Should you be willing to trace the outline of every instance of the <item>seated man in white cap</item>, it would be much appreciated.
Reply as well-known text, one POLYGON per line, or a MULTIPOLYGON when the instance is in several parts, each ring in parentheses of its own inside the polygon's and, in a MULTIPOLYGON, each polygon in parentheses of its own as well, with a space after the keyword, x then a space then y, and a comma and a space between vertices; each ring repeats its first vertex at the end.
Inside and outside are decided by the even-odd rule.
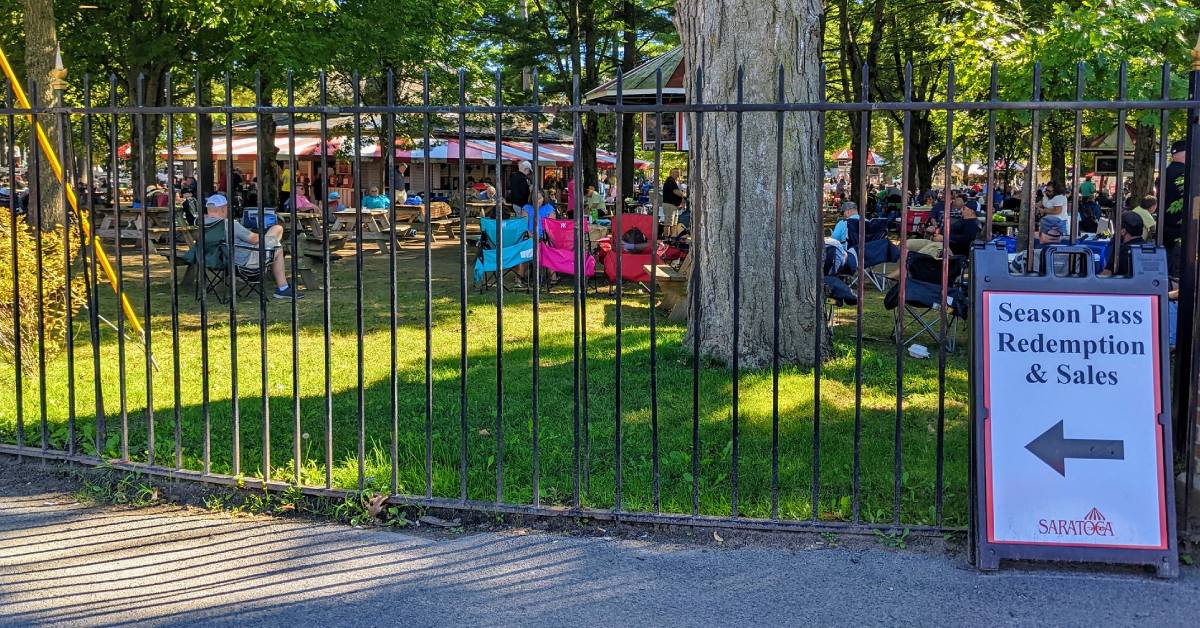
MULTIPOLYGON (((268 252, 274 251, 271 263, 271 270, 277 287, 272 296, 277 299, 303 298, 303 293, 296 291, 288 282, 285 270, 285 260, 280 244, 283 233, 283 226, 275 223, 265 233, 264 250, 268 252)), ((250 230, 237 221, 232 221, 235 245, 232 249, 234 257, 234 264, 242 268, 258 269, 259 265, 259 250, 260 234, 250 230)), ((206 210, 204 220, 205 227, 221 221, 229 219, 228 212, 228 199, 223 195, 218 193, 206 198, 206 210)))

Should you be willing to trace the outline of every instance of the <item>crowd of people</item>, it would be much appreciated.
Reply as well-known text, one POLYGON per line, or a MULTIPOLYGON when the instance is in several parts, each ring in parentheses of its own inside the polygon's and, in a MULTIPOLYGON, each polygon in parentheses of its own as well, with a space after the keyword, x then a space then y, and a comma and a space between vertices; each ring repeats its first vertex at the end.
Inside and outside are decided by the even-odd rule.
MULTIPOLYGON (((1122 243, 1122 251, 1128 251, 1132 245, 1156 240, 1160 229, 1167 256, 1170 276, 1177 281, 1181 268, 1184 217, 1181 205, 1185 190, 1186 143, 1181 140, 1171 145, 1171 160, 1164 174, 1165 196, 1162 201, 1153 195, 1138 197, 1128 194, 1117 200, 1110 185, 1098 185, 1094 175, 1088 174, 1073 188, 1060 181, 1050 181, 1027 194, 1020 188, 998 186, 991 190, 981 183, 952 188, 948 200, 942 188, 909 192, 905 200, 899 181, 868 184, 865 202, 860 204, 844 178, 830 179, 824 184, 828 202, 836 203, 843 217, 833 230, 832 238, 844 245, 847 240, 847 221, 857 219, 860 213, 885 219, 897 230, 904 206, 927 208, 929 213, 920 233, 908 241, 910 251, 940 256, 942 247, 948 245, 954 255, 967 255, 973 242, 982 238, 984 230, 979 220, 986 219, 987 203, 991 201, 993 214, 1008 219, 1005 224, 1016 224, 1025 218, 1027 202, 1032 201, 1034 218, 1032 234, 1036 248, 1069 241, 1076 226, 1076 239, 1113 239, 1122 243), (948 233, 943 233, 947 211, 950 217, 948 233), (1117 225, 1118 205, 1122 215, 1117 225), (1072 217, 1072 207, 1079 214, 1072 217)), ((1118 275, 1129 269, 1128 255, 1122 255, 1106 273, 1118 275)), ((1019 253, 1013 267, 1026 261, 1019 253)))

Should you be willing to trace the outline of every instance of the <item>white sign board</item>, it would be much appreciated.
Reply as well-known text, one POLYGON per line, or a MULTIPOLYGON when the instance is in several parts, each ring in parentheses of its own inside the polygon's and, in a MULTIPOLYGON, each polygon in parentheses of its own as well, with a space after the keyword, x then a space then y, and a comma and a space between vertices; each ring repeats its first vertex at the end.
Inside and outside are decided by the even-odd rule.
POLYGON ((989 542, 1115 548, 1166 549, 1168 543, 1162 434, 1158 419, 1161 408, 1158 297, 1143 295, 1051 294, 984 291, 979 315, 983 317, 984 398, 988 416, 984 428, 987 538, 989 542))

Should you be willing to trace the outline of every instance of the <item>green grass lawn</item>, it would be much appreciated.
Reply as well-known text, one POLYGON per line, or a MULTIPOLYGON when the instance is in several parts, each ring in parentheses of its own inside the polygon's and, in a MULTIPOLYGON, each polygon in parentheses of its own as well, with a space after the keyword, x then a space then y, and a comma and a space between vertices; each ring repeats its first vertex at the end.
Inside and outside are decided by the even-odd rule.
MULTIPOLYGON (((309 290, 299 309, 299 388, 294 390, 289 303, 268 302, 267 329, 271 478, 293 482, 294 394, 299 397, 302 482, 322 486, 326 478, 324 353, 321 291, 309 290)), ((541 503, 570 505, 573 491, 573 305, 569 286, 544 294, 540 309, 539 434, 541 503)), ((433 255, 432 400, 433 495, 458 498, 461 437, 459 283, 458 244, 439 241, 433 255)), ((896 420, 895 346, 889 337, 893 318, 872 288, 865 305, 861 450, 861 510, 864 521, 892 520, 894 431, 896 420)), ((425 380, 424 275, 419 247, 410 244, 401 254, 398 282, 397 368, 399 493, 425 493, 425 380)), ((630 285, 623 305, 622 354, 622 509, 644 512, 653 509, 649 309, 645 293, 630 285)), ((855 413, 853 308, 839 313, 832 355, 821 371, 818 515, 824 519, 849 519, 855 413)), ((373 488, 389 491, 391 479, 392 402, 387 258, 377 253, 364 257, 363 343, 366 481, 373 488)), ((503 354, 503 465, 505 502, 530 503, 533 489, 532 300, 528 294, 505 294, 503 354)), ((657 336, 661 511, 691 513, 692 365, 682 327, 660 317, 657 336)), ((615 500, 615 300, 604 291, 589 296, 587 307, 587 466, 591 482, 581 497, 585 507, 612 508, 615 500)), ((467 317, 467 406, 468 492, 471 499, 492 500, 496 498, 496 311, 494 291, 483 294, 471 289, 467 317)), ((358 487, 358 413, 355 260, 347 257, 332 265, 331 324, 332 483, 336 488, 358 487)), ((906 359, 901 444, 901 515, 906 524, 934 524, 939 377, 937 360, 906 359)), ((784 368, 779 382, 779 516, 804 519, 812 515, 814 388, 812 369, 784 368)), ((726 516, 731 510, 731 371, 707 364, 700 372, 700 513, 726 516)), ((739 484, 739 513, 762 517, 770 515, 772 418, 770 370, 741 373, 739 484)), ((236 330, 241 474, 262 477, 263 458, 259 306, 257 300, 240 303, 236 330)), ((47 362, 45 411, 53 448, 66 448, 69 380, 74 379, 79 449, 92 455, 95 413, 92 353, 86 325, 77 325, 75 374, 68 374, 65 354, 47 362)), ((175 419, 170 296, 167 264, 152 259, 152 307, 154 451, 159 464, 173 465, 175 419)), ((179 415, 184 469, 202 470, 203 442, 202 332, 198 304, 189 291, 179 297, 179 415)), ((212 472, 234 473, 229 308, 211 300, 207 330, 212 472)), ((967 366, 962 349, 948 358, 946 377, 944 516, 948 525, 966 525, 967 366)), ((126 388, 131 460, 147 460, 146 362, 140 342, 126 342, 126 388)), ((108 426, 105 456, 119 457, 120 389, 117 333, 105 326, 101 335, 102 390, 108 426)), ((14 369, 8 364, 0 372, 0 442, 16 442, 14 369)), ((25 443, 40 444, 39 384, 36 377, 23 381, 25 443)), ((144 294, 140 252, 125 250, 126 286, 140 316, 144 294)), ((117 315, 110 289, 102 288, 102 314, 113 321, 117 315)))

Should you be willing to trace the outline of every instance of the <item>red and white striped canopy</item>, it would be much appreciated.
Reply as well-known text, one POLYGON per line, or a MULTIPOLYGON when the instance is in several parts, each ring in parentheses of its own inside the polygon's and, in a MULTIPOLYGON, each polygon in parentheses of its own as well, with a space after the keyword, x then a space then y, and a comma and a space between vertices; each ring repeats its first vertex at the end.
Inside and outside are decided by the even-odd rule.
MULTIPOLYGON (((855 152, 850 148, 845 148, 835 153, 833 157, 834 161, 851 161, 855 152)), ((868 151, 867 166, 881 166, 887 164, 887 160, 880 157, 873 151, 868 151)))
MULTIPOLYGON (((364 137, 357 152, 353 150, 352 138, 331 137, 326 144, 326 153, 331 159, 338 155, 339 149, 353 157, 354 151, 362 159, 377 159, 382 157, 383 149, 375 138, 364 137)), ((213 157, 221 160, 231 153, 234 159, 254 159, 257 154, 257 139, 252 136, 237 136, 233 140, 231 149, 225 138, 214 138, 213 157)), ((295 137, 295 153, 291 151, 288 137, 283 135, 274 138, 279 158, 286 159, 293 155, 297 157, 319 157, 321 153, 320 137, 306 135, 295 137)), ((574 148, 570 145, 552 142, 538 142, 538 165, 566 167, 574 164, 574 148)), ((468 163, 488 164, 497 161, 495 141, 471 139, 465 142, 465 156, 468 163)), ((427 157, 431 163, 456 162, 464 152, 457 139, 434 141, 427 157)), ((499 160, 506 162, 533 161, 533 142, 508 140, 501 143, 499 160)), ((400 162, 420 163, 427 159, 423 148, 404 149, 397 148, 395 155, 400 162)), ((597 167, 607 170, 615 168, 617 157, 614 153, 597 149, 597 167)), ((196 160, 195 144, 182 144, 175 147, 175 159, 196 160)), ((126 144, 118 149, 118 156, 123 159, 130 158, 130 145, 126 144)), ((636 160, 635 167, 645 171, 651 164, 643 160, 636 160)), ((165 158, 167 152, 165 148, 160 154, 165 158)))
MULTIPOLYGON (((213 138, 213 157, 221 160, 232 153, 234 159, 253 159, 257 154, 257 139, 252 136, 237 136, 233 138, 232 148, 225 138, 213 138)), ((274 142, 278 151, 278 158, 285 159, 291 156, 320 156, 321 151, 320 137, 300 136, 295 137, 295 153, 291 151, 290 138, 285 134, 276 137, 274 142)), ((194 143, 175 145, 174 150, 175 158, 182 160, 195 160, 197 155, 194 143)), ((326 153, 332 158, 337 152, 340 138, 332 138, 327 142, 326 153)), ((129 159, 131 152, 131 144, 125 144, 117 150, 118 158, 129 159)), ((166 158, 168 151, 164 147, 160 152, 161 157, 166 158)))

